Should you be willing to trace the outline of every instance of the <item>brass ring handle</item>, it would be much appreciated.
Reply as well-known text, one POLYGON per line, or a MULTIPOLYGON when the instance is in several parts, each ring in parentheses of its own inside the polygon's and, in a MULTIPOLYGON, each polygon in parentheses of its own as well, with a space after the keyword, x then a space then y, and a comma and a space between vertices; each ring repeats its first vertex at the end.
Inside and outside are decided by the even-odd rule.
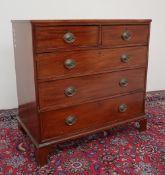
POLYGON ((123 87, 128 86, 128 80, 126 79, 121 79, 119 83, 120 86, 123 87))
POLYGON ((125 104, 121 104, 119 107, 119 111, 121 112, 125 112, 127 109, 127 105, 125 104))
POLYGON ((123 54, 121 57, 121 61, 124 63, 127 63, 129 60, 129 56, 127 54, 123 54))
POLYGON ((72 86, 69 86, 69 87, 65 89, 64 93, 66 94, 64 95, 71 97, 69 96, 74 96, 76 93, 76 88, 72 86))
POLYGON ((75 41, 75 37, 73 33, 69 32, 68 32, 66 33, 65 33, 63 38, 66 43, 73 43, 75 41))
POLYGON ((123 40, 127 41, 131 39, 131 33, 127 31, 125 31, 124 33, 123 31, 122 38, 123 40))
POLYGON ((73 69, 76 65, 76 61, 73 59, 66 59, 64 62, 64 64, 65 68, 69 69, 73 69))
POLYGON ((76 123, 77 119, 76 116, 71 115, 69 116, 65 119, 65 123, 70 126, 76 123))

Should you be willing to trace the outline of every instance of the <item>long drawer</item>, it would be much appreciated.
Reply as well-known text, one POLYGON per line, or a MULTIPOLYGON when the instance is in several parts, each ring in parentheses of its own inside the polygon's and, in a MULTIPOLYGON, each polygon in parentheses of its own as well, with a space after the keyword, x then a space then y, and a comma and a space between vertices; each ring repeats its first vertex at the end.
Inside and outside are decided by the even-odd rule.
POLYGON ((143 90, 145 87, 145 68, 139 68, 141 69, 137 69, 117 72, 100 74, 95 75, 78 77, 74 78, 69 78, 69 79, 46 82, 39 83, 38 87, 39 89, 39 100, 40 108, 43 109, 47 108, 52 107, 55 109, 63 107, 70 106, 86 102, 90 100, 95 100, 102 97, 112 96, 112 95, 124 93, 141 89, 143 90))
POLYGON ((133 47, 131 48, 127 47, 129 48, 108 49, 94 50, 82 51, 60 52, 51 53, 39 54, 36 56, 37 64, 37 70, 38 76, 37 74, 38 79, 44 81, 44 80, 53 79, 65 78, 70 77, 82 75, 86 75, 94 73, 98 73, 108 71, 116 70, 126 68, 134 68, 138 66, 146 66, 147 60, 147 47, 133 47))
POLYGON ((80 132, 80 130, 85 130, 100 127, 98 126, 103 126, 103 124, 111 124, 122 121, 126 121, 132 118, 137 117, 144 114, 144 95, 143 91, 138 93, 132 94, 115 98, 89 103, 73 107, 52 111, 41 113, 40 112, 42 127, 42 131, 41 129, 43 139, 47 139, 52 138, 59 137, 62 135, 66 135, 76 132, 80 132))

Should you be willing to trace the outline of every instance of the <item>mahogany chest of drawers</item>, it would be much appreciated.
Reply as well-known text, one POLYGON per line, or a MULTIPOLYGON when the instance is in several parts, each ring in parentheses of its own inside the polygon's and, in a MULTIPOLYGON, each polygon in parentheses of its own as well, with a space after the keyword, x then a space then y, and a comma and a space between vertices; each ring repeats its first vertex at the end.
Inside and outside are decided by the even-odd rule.
POLYGON ((36 156, 40 164, 43 165, 47 162, 47 156, 52 144, 60 142, 103 130, 128 122, 135 121, 139 121, 139 130, 142 131, 146 129, 146 121, 144 109, 146 86, 146 80, 148 56, 149 34, 151 20, 43 20, 21 21, 12 21, 13 27, 13 32, 15 56, 15 61, 19 110, 19 115, 18 120, 21 126, 28 134, 37 148, 36 152, 36 156))

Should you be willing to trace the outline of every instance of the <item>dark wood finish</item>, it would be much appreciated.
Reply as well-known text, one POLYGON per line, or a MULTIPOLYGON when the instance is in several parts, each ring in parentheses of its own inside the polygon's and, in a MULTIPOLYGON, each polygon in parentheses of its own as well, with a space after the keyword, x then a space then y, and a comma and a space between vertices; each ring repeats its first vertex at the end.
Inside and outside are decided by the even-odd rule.
POLYGON ((25 131, 20 123, 18 123, 18 129, 24 134, 26 134, 26 131, 25 131))
POLYGON ((41 113, 42 127, 42 135, 43 139, 46 139, 54 137, 59 137, 61 136, 70 134, 74 132, 79 132, 79 130, 86 130, 90 128, 97 127, 97 125, 105 124, 105 123, 109 124, 113 124, 114 123, 132 118, 136 115, 140 115, 140 114, 144 113, 143 108, 143 92, 139 92, 141 93, 137 93, 129 95, 98 101, 81 105, 75 107, 71 107, 54 111, 41 113), (74 124, 70 126, 65 123, 66 118, 71 115, 72 115, 76 116, 77 120, 74 124), (118 107, 122 104, 126 104, 128 109, 124 112, 120 112, 118 107), (104 112, 104 116, 102 115, 104 112), (131 100, 134 99, 134 101, 131 100), (57 126, 59 127, 54 127, 57 126))
POLYGON ((66 135, 59 137, 47 139, 42 140, 42 143, 40 143, 40 147, 45 147, 49 145, 60 143, 66 141, 71 140, 82 137, 83 136, 91 134, 97 133, 101 131, 108 130, 111 128, 121 125, 123 125, 127 123, 136 121, 140 120, 144 118, 144 114, 140 114, 142 115, 134 116, 134 118, 131 118, 125 121, 119 121, 115 123, 109 123, 98 125, 92 128, 88 128, 87 130, 79 130, 79 132, 75 132, 70 135, 67 135, 67 138, 66 135))
MULTIPOLYGON (((148 64, 149 51, 149 47, 150 33, 151 32, 149 32, 148 39, 147 52, 147 61, 146 66, 145 79, 145 84, 144 97, 144 102, 145 100, 147 88, 147 78, 148 64)), ((151 25, 151 23, 148 24, 149 27, 149 31, 150 31, 151 25)), ((144 106, 144 111, 145 109, 145 104, 144 106)), ((146 123, 146 125, 147 125, 147 124, 146 123)))
POLYGON ((139 121, 139 126, 141 126, 137 129, 141 132, 146 131, 147 127, 147 119, 145 118, 139 121))
MULTIPOLYGON (((140 19, 138 20, 30 20, 12 21, 13 25, 13 30, 15 57, 19 111, 18 121, 23 129, 32 140, 37 149, 36 153, 36 157, 39 163, 43 165, 47 163, 47 157, 52 144, 76 138, 100 131, 132 121, 139 121, 141 126, 140 131, 145 131, 147 122, 145 118, 144 105, 146 85, 149 39, 149 30, 151 20, 144 20, 140 19), (75 86, 76 90, 76 94, 71 97, 66 97, 63 90, 69 86, 75 86), (66 69, 64 66, 64 61, 69 58, 75 59, 76 65, 73 69, 66 69), (66 43, 63 38, 66 32, 70 32, 74 34, 76 40, 72 43, 66 43), (123 41, 122 34, 125 30, 131 32, 131 39, 127 41, 123 41), (119 104, 127 104, 127 111, 119 113, 119 104), (128 86, 122 87, 118 84, 121 79, 128 79, 128 86), (125 63, 121 61, 121 54, 129 54, 129 60, 125 63), (70 126, 66 124, 67 119, 68 124, 75 123, 70 126), (70 114, 73 117, 67 118, 70 114), (76 120, 72 115, 76 116, 76 120)), ((125 110, 126 105, 122 105, 120 110, 125 110)))
POLYGON ((144 67, 146 66, 147 58, 147 47, 132 47, 134 48, 130 48, 108 49, 92 50, 84 51, 80 51, 60 52, 40 54, 36 55, 37 65, 38 79, 42 81, 44 81, 54 79, 73 77, 83 75, 88 75, 96 73, 100 73, 112 71, 122 69, 126 69, 130 68, 132 69, 138 67, 144 67), (76 64, 76 66, 72 69, 67 69, 64 65, 65 60, 70 58, 75 60, 76 64), (122 62, 121 57, 123 54, 127 54, 129 57, 129 59, 127 63, 122 62))
POLYGON ((105 46, 113 47, 116 46, 127 46, 131 45, 146 44, 148 42, 149 30, 149 26, 147 25, 139 25, 141 26, 133 25, 128 25, 130 26, 124 25, 126 26, 104 26, 102 29, 102 45, 105 46), (124 40, 122 37, 122 34, 126 31, 130 32, 131 36, 132 37, 128 40, 124 40))
POLYGON ((37 109, 36 103, 34 102, 32 103, 27 103, 23 105, 19 105, 19 116, 21 120, 24 124, 24 125, 28 131, 29 132, 31 133, 36 141, 40 141, 40 134, 39 129, 40 131, 39 121, 37 109))
POLYGON ((96 47, 98 44, 98 26, 85 26, 81 27, 77 26, 71 27, 72 26, 67 27, 69 26, 65 27, 38 27, 34 28, 34 32, 36 43, 36 51, 38 51, 42 52, 47 51, 58 48, 63 48, 82 47, 96 47), (64 40, 64 35, 68 32, 69 32, 73 33, 75 37, 75 41, 72 43, 66 43, 64 40))
POLYGON ((35 65, 33 57, 32 33, 32 28, 30 22, 26 21, 28 22, 20 23, 13 23, 12 28, 13 26, 13 37, 15 61, 16 76, 17 86, 18 103, 19 111, 19 116, 24 124, 24 125, 28 131, 33 136, 36 141, 36 142, 40 142, 39 121, 37 110, 37 99, 36 95, 35 72, 35 65))
MULTIPOLYGON (((32 24, 36 26, 50 26, 67 25, 98 25, 120 25, 133 24, 140 25, 144 24, 148 24, 152 21, 149 19, 135 19, 137 20, 131 19, 102 19, 98 20, 100 19, 82 19, 78 20, 31 20, 32 24)), ((15 22, 20 22, 20 20, 17 21, 16 19, 15 22)), ((26 20, 21 20, 23 22, 25 21, 26 23, 26 20)))
POLYGON ((57 109, 62 107, 71 106, 77 104, 79 104, 103 97, 112 96, 112 95, 125 93, 130 91, 143 90, 144 90, 145 70, 144 68, 140 68, 142 69, 137 69, 117 72, 87 76, 78 77, 74 78, 66 79, 64 80, 66 81, 60 80, 49 82, 44 82, 39 84, 39 96, 40 108, 42 109, 46 109, 52 106, 53 106, 53 109, 57 109), (64 94, 64 90, 70 86, 74 86, 76 89, 76 93, 73 97, 68 97, 64 94), (123 79, 127 79, 129 84, 125 87, 120 86, 119 82, 123 79))
POLYGON ((47 147, 38 148, 35 153, 36 157, 37 160, 40 165, 43 166, 48 163, 48 156, 50 149, 50 147, 46 146, 47 147))

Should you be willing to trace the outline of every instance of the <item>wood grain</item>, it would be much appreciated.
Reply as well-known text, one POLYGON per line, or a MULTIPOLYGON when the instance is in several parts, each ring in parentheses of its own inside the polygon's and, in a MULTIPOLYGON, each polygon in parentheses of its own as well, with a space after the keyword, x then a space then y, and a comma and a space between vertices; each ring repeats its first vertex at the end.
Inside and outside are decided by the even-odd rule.
POLYGON ((143 109, 143 92, 139 92, 141 93, 137 93, 125 96, 121 96, 121 97, 104 100, 91 103, 87 103, 79 106, 62 109, 56 111, 52 111, 43 113, 40 114, 42 121, 42 133, 43 139, 45 139, 53 137, 59 137, 66 134, 74 132, 78 132, 80 130, 84 130, 89 129, 94 126, 103 124, 108 123, 112 124, 121 121, 126 121, 126 120, 134 117, 134 115, 139 115, 144 112, 143 109), (68 126, 65 122, 66 118, 71 115, 75 115, 77 119, 76 123, 71 126, 68 126), (128 108, 125 112, 119 112, 119 105, 121 105, 122 104, 126 104, 128 108))
POLYGON ((116 70, 140 67, 144 67, 146 66, 147 56, 147 47, 135 47, 131 48, 109 49, 92 50, 84 51, 59 52, 52 53, 38 54, 36 57, 37 62, 37 66, 38 80, 43 81, 45 81, 53 79, 63 79, 65 78, 78 76, 87 75, 105 72, 108 72, 116 70), (76 62, 76 66, 72 69, 67 69, 64 65, 64 61, 68 59, 72 59, 76 62), (125 63, 121 61, 121 56, 124 54, 128 55, 129 59, 130 60, 126 63, 125 63))
MULTIPOLYGON (((153 20, 149 19, 86 19, 81 19, 79 20, 31 20, 32 25, 37 26, 57 26, 66 25, 68 26, 73 25, 78 26, 87 25, 91 26, 92 25, 127 25, 125 24, 130 25, 135 24, 137 25, 148 24, 153 20)), ((26 22, 26 20, 15 20, 15 22, 26 22)))
POLYGON ((81 27, 77 26, 72 27, 70 26, 67 26, 63 27, 39 27, 35 28, 35 34, 34 32, 36 44, 36 51, 43 51, 45 52, 53 49, 62 48, 64 49, 65 48, 82 47, 97 46, 98 42, 98 34, 99 34, 98 30, 98 26, 85 26, 81 27), (66 43, 64 40, 64 35, 68 32, 69 32, 73 33, 75 37, 75 41, 72 43, 66 43))
POLYGON ((61 80, 54 81, 48 82, 44 82, 39 84, 39 95, 40 109, 46 109, 50 107, 52 110, 52 106, 55 109, 62 108, 64 107, 82 103, 87 102, 90 100, 97 99, 102 97, 111 96, 117 94, 121 94, 126 92, 133 91, 141 89, 144 89, 145 71, 144 67, 140 69, 130 70, 110 73, 87 76, 65 79, 65 81, 61 80), (73 97, 68 97, 64 94, 64 90, 70 86, 74 86, 76 89, 76 93, 73 97), (129 83, 127 87, 120 87, 119 83, 121 79, 127 79, 129 83))
POLYGON ((141 19, 135 20, 96 20, 16 20, 12 21, 13 26, 15 59, 19 110, 18 120, 21 126, 36 146, 36 157, 39 163, 43 165, 47 163, 47 157, 52 144, 76 138, 100 131, 132 121, 139 121, 141 125, 141 131, 146 130, 147 122, 145 118, 145 98, 148 56, 150 19, 145 20, 141 19), (64 67, 64 61, 69 58, 75 59, 76 67, 69 70, 64 67), (66 43, 63 38, 66 32, 70 32, 74 34, 76 40, 72 43, 66 43), (75 86, 76 90, 76 94, 71 97, 65 96, 64 91, 69 86, 75 86), (77 119, 73 126, 68 126, 65 121, 69 115, 75 115, 77 119), (123 41, 122 34, 128 30, 131 34, 131 39, 127 41, 123 41), (122 88, 119 84, 121 79, 128 79, 128 86, 122 88), (126 54, 130 57, 127 63, 121 62, 121 54, 126 54), (119 112, 119 104, 126 104, 128 109, 124 112, 119 112))
POLYGON ((113 47, 117 45, 118 46, 127 46, 131 45, 140 44, 144 43, 144 44, 148 42, 149 32, 149 26, 147 25, 127 25, 123 26, 106 26, 102 27, 102 44, 103 48, 105 46, 113 47), (131 36, 131 39, 127 41, 126 41, 122 39, 122 34, 126 31, 130 32, 131 36))
POLYGON ((15 64, 16 74, 17 88, 18 104, 19 112, 19 116, 24 124, 24 125, 28 131, 33 136, 36 141, 36 142, 40 142, 40 138, 39 127, 40 127, 37 109, 38 104, 36 92, 36 84, 35 77, 36 79, 35 68, 35 63, 33 59, 33 55, 32 36, 32 28, 30 23, 29 22, 26 22, 22 23, 13 23, 13 34, 14 46, 15 64))

